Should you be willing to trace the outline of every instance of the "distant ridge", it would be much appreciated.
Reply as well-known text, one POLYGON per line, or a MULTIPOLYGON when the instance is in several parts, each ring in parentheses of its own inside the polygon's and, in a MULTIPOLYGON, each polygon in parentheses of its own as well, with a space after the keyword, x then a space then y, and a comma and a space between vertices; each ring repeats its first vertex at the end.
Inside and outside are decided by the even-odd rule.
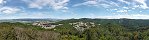
POLYGON ((48 18, 22 18, 20 19, 4 19, 0 20, 0 22, 30 22, 43 21, 60 21, 65 19, 60 19, 48 18))

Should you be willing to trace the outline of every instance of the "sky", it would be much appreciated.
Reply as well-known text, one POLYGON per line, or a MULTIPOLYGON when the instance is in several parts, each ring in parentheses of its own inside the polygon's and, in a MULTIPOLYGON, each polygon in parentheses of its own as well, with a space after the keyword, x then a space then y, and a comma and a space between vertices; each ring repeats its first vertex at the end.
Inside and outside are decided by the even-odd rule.
POLYGON ((116 19, 122 18, 139 19, 149 19, 149 0, 0 0, 0 19, 11 19, 28 18, 55 18, 62 19, 79 18, 99 18, 116 19))

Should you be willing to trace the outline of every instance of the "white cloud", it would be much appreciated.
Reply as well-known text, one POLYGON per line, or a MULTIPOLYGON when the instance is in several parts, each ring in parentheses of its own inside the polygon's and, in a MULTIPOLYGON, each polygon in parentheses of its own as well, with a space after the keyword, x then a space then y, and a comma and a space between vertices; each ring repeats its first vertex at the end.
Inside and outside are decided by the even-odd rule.
POLYGON ((115 14, 117 13, 113 13, 111 14, 115 14))
POLYGON ((140 3, 143 4, 139 6, 144 9, 145 9, 149 8, 147 5, 146 1, 148 0, 133 0, 140 3))
POLYGON ((66 13, 66 11, 67 13, 69 8, 68 7, 65 7, 61 9, 61 11, 66 13))
POLYGON ((117 0, 124 3, 125 3, 129 5, 131 3, 124 0, 117 0))
POLYGON ((99 4, 105 8, 109 8, 111 6, 107 4, 99 4))
POLYGON ((120 7, 119 4, 111 1, 109 3, 113 6, 120 7))
POLYGON ((138 11, 141 12, 143 11, 138 11))
POLYGON ((116 0, 114 1, 110 0, 88 0, 82 3, 75 4, 74 7, 77 6, 87 5, 88 6, 95 6, 107 8, 115 8, 113 7, 119 8, 130 9, 128 8, 137 9, 135 8, 144 9, 148 9, 149 7, 148 8, 146 1, 148 0, 116 0), (127 5, 127 6, 124 5, 128 4, 127 5), (118 2, 114 2, 116 1, 117 1, 118 2), (124 3, 126 4, 123 4, 124 3))
POLYGON ((130 8, 134 10, 135 9, 137 8, 130 8))
POLYGON ((115 10, 119 10, 117 9, 112 9, 115 10))
POLYGON ((129 7, 122 7, 125 9, 129 9, 129 7))
POLYGON ((88 6, 94 6, 99 7, 110 8, 112 6, 119 7, 119 4, 116 3, 112 1, 100 0, 89 0, 87 1, 86 1, 82 3, 80 3, 73 5, 73 7, 85 5, 88 6))
POLYGON ((1 8, 0 9, 0 13, 7 14, 13 14, 21 11, 22 10, 18 8, 8 7, 3 7, 1 8))
POLYGON ((7 2, 3 0, 0 0, 0 6, 4 4, 5 3, 7 2))
POLYGON ((42 6, 39 5, 35 3, 31 3, 29 6, 29 8, 35 8, 42 9, 42 6))
POLYGON ((117 6, 116 7, 120 6, 118 4, 112 1, 108 0, 101 0, 99 4, 106 4, 111 6, 113 7, 117 6))
POLYGON ((3 0, 0 0, 0 4, 4 3, 3 2, 3 0))
POLYGON ((116 6, 116 7, 120 6, 116 3, 111 1, 110 2, 105 0, 89 0, 87 1, 86 1, 82 3, 80 3, 73 5, 73 7, 85 5, 86 6, 92 6, 99 7, 110 8, 112 6, 116 6))
POLYGON ((124 13, 129 11, 127 10, 119 10, 116 12, 119 12, 124 13))
POLYGON ((86 5, 91 6, 89 5, 94 6, 98 6, 98 2, 95 0, 91 0, 81 3, 73 5, 74 7, 84 5, 86 5))
POLYGON ((53 8, 55 10, 64 9, 62 8, 67 8, 68 9, 66 6, 69 1, 70 0, 35 0, 31 1, 25 1, 23 2, 27 2, 29 6, 29 8, 36 8, 41 9, 46 6, 49 6, 49 8, 53 8))

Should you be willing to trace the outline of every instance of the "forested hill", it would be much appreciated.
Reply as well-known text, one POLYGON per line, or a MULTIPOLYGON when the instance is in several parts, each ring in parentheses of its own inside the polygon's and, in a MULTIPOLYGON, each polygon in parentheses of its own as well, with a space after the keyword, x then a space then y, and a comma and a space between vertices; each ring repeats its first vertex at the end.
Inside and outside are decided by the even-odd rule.
POLYGON ((50 29, 45 29, 39 26, 33 26, 33 25, 29 23, 25 23, 15 22, 16 23, 4 22, 0 23, 0 40, 149 40, 149 20, 135 19, 95 19, 84 18, 80 19, 69 19, 56 22, 56 24, 63 24, 59 26, 54 27, 56 28, 50 29))
POLYGON ((132 27, 136 27, 149 26, 149 20, 145 19, 91 19, 87 18, 84 18, 80 19, 72 19, 60 21, 63 22, 68 23, 81 21, 86 22, 94 22, 98 24, 102 24, 113 23, 124 25, 125 25, 125 27, 131 26, 132 27))
MULTIPOLYGON (((84 18, 80 19, 72 19, 64 20, 57 23, 63 24, 64 25, 55 28, 53 29, 57 29, 55 31, 60 33, 62 36, 61 38, 67 40, 65 39, 71 40, 75 40, 73 39, 78 40, 149 40, 149 33, 148 35, 149 31, 149 20, 137 19, 95 19, 84 18), (90 27, 90 28, 83 31, 80 31, 81 29, 78 31, 79 28, 78 29, 73 26, 79 26, 81 24, 83 23, 87 23, 90 22, 94 23, 95 27, 90 27), (75 23, 71 25, 70 25, 71 23, 75 23), (79 25, 79 21, 80 23, 79 25), (77 23, 78 25, 76 25, 77 23)), ((79 27, 84 27, 85 26, 81 26, 79 27)))
POLYGON ((94 19, 86 18, 82 18, 80 19, 72 19, 60 21, 60 23, 70 23, 83 21, 84 22, 93 22, 97 24, 105 25, 110 23, 120 25, 129 29, 135 29, 135 30, 140 28, 137 27, 145 28, 143 27, 147 28, 145 27, 149 26, 149 20, 147 19, 125 19, 127 18, 119 19, 94 19))

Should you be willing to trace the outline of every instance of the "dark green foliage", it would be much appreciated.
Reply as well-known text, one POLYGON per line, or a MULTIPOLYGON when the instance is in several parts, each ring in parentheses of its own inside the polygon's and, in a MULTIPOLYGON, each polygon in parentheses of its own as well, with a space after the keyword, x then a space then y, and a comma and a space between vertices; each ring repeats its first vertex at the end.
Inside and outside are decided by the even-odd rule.
POLYGON ((57 32, 62 33, 72 33, 70 34, 64 34, 66 35, 70 35, 66 37, 66 39, 70 37, 71 40, 71 36, 79 36, 77 37, 73 37, 77 39, 83 38, 85 40, 141 40, 145 39, 145 40, 149 39, 149 36, 148 38, 149 34, 148 36, 144 36, 148 34, 146 32, 147 31, 149 27, 148 28, 149 24, 149 20, 145 20, 137 19, 139 20, 129 19, 91 19, 85 18, 81 19, 71 19, 58 22, 58 23, 65 24, 59 27, 54 28, 57 29, 58 29, 57 32), (85 32, 79 32, 74 28, 70 25, 69 24, 69 23, 80 22, 80 21, 83 22, 94 22, 96 26, 97 27, 93 27, 84 31, 85 32), (71 32, 69 31, 70 29, 71 31, 71 32), (97 25, 100 24, 102 25, 97 25), (145 33, 146 33, 147 34, 143 34, 145 33))
POLYGON ((15 23, 3 22, 5 23, 0 23, 0 40, 59 40, 59 35, 61 34, 51 31, 47 31, 44 29, 37 26, 34 26, 21 23, 15 23))
POLYGON ((0 40, 149 40, 149 20, 145 20, 137 19, 139 20, 129 19, 93 19, 83 18, 81 19, 73 19, 65 20, 55 23, 58 24, 63 24, 63 25, 55 27, 56 28, 50 29, 45 29, 38 26, 29 25, 26 23, 12 23, 6 22, 0 23, 0 40), (84 22, 94 22, 96 26, 95 27, 91 27, 88 29, 83 30, 85 31, 79 31, 71 25, 68 23, 81 22, 79 21, 84 22), (97 24, 102 24, 100 25, 97 24))

